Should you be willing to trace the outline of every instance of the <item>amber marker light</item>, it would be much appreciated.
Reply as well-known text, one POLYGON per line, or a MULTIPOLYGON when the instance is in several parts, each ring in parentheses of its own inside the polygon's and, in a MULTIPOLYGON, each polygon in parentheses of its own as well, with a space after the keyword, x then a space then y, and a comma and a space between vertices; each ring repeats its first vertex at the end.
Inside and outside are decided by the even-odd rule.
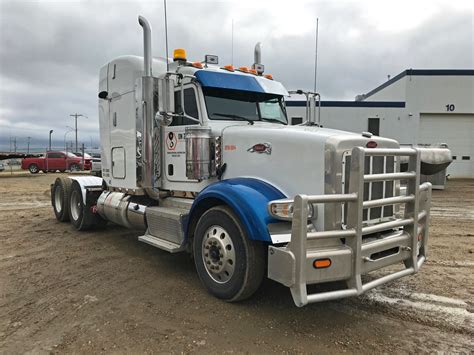
POLYGON ((314 268, 318 269, 327 268, 331 266, 331 260, 327 258, 325 259, 320 259, 314 260, 313 265, 314 268))
POLYGON ((185 49, 179 48, 177 49, 175 49, 173 53, 173 57, 174 61, 186 61, 186 53, 185 49))
POLYGON ((203 64, 200 62, 193 62, 192 65, 193 67, 201 69, 203 68, 203 64))
POLYGON ((235 72, 235 69, 233 65, 225 65, 225 66, 220 69, 222 69, 233 72, 234 70, 235 72))
POLYGON ((265 74, 264 77, 270 80, 273 80, 273 76, 270 74, 265 74))
POLYGON ((243 67, 239 67, 239 69, 240 71, 248 73, 249 71, 248 67, 242 66, 243 67))

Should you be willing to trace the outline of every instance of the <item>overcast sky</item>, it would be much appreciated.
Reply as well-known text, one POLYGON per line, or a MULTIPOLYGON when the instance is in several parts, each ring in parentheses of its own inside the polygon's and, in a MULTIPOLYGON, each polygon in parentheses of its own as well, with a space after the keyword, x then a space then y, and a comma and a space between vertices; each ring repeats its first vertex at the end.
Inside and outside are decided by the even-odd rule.
MULTIPOLYGON (((319 17, 318 89, 324 99, 353 100, 355 95, 367 92, 387 80, 387 75, 393 76, 408 68, 474 68, 474 1, 414 1, 363 1, 276 1, 242 0, 234 1, 167 0, 169 48, 186 48, 190 60, 202 60, 205 54, 217 54, 221 65, 231 63, 232 20, 234 24, 234 66, 249 65, 253 63, 253 47, 258 40, 263 44, 263 60, 266 70, 289 89, 312 88, 314 75, 315 23, 319 17)), ((16 136, 18 147, 26 147, 26 136, 32 136, 32 144, 45 146, 50 128, 54 130, 53 145, 61 147, 67 127, 75 124, 69 115, 76 112, 88 116, 78 120, 79 140, 89 145, 91 140, 98 143, 98 117, 97 112, 98 70, 105 63, 115 57, 126 54, 142 55, 141 29, 136 21, 139 14, 146 16, 153 27, 153 56, 165 56, 163 1, 44 1, 0 0, 0 150, 8 149, 9 137, 16 136)), ((74 133, 67 133, 67 140, 73 139, 74 133)))

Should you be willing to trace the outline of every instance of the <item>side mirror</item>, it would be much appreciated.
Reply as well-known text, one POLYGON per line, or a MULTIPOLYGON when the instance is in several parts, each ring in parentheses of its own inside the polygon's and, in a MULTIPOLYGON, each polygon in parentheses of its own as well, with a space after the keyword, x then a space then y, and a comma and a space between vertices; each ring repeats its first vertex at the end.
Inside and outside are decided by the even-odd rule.
POLYGON ((99 98, 102 99, 107 99, 108 95, 108 92, 106 91, 101 91, 98 95, 99 98))
POLYGON ((158 79, 158 112, 170 113, 174 113, 175 109, 174 92, 174 80, 168 77, 162 79, 158 79))

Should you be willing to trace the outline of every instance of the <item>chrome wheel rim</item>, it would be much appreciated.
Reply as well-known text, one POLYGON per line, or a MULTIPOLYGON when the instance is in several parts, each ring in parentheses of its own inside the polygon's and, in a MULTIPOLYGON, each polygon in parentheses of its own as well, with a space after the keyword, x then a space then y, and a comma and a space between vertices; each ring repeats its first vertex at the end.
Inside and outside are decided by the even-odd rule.
POLYGON ((58 186, 56 186, 54 191, 55 197, 54 202, 55 200, 55 208, 58 213, 60 213, 62 210, 62 205, 61 192, 61 188, 58 184, 58 186))
POLYGON ((202 257, 204 265, 209 276, 216 282, 222 284, 228 282, 232 277, 234 273, 236 260, 234 246, 228 232, 220 226, 215 225, 208 228, 204 235, 202 243, 202 257))
POLYGON ((75 221, 79 219, 81 208, 81 197, 77 191, 73 191, 71 197, 71 215, 72 217, 75 221))
POLYGON ((30 171, 33 172, 33 173, 38 171, 38 167, 36 165, 32 165, 31 167, 30 165, 30 171))

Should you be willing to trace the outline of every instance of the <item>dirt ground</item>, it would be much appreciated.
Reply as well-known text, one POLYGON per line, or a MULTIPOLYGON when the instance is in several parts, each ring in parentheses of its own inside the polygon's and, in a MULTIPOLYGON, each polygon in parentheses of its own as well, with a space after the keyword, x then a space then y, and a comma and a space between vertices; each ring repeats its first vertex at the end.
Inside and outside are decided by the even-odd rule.
POLYGON ((172 255, 137 241, 137 233, 118 227, 109 227, 105 230, 85 233, 75 231, 69 224, 56 222, 49 200, 49 184, 55 180, 56 174, 40 174, 36 175, 0 173, 0 353, 152 353, 156 352, 243 353, 311 353, 376 353, 385 352, 408 353, 444 351, 472 353, 474 349, 474 180, 449 181, 446 191, 434 191, 429 257, 419 274, 404 278, 372 291, 361 297, 309 305, 303 308, 295 308, 288 288, 267 279, 253 299, 237 304, 229 304, 213 298, 201 286, 189 255, 172 255))

